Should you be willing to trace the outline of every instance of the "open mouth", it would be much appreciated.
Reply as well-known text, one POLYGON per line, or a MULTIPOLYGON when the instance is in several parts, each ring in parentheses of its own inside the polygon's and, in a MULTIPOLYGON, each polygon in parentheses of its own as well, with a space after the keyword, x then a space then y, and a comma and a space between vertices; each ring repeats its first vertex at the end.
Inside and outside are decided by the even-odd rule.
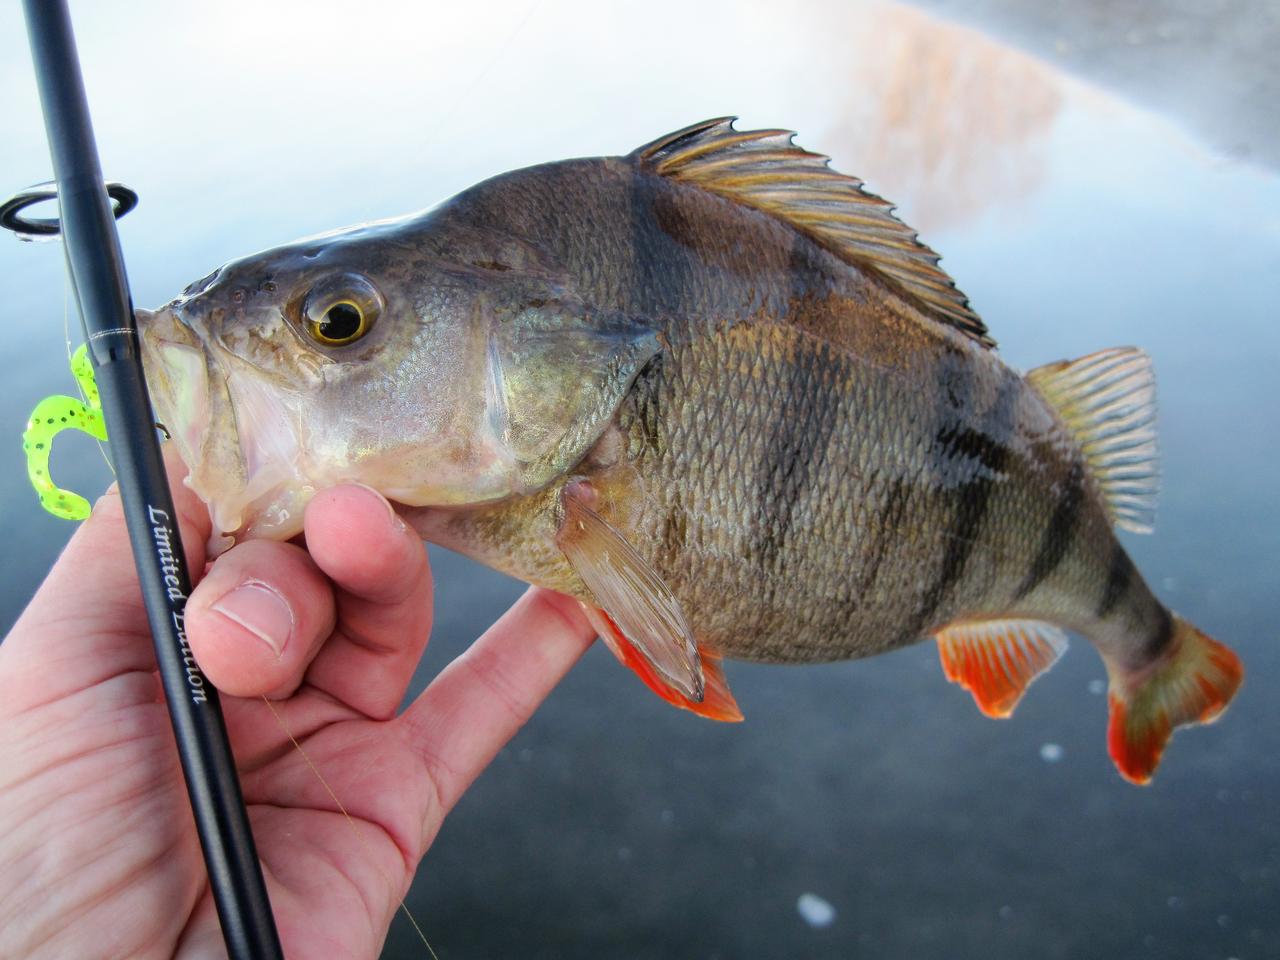
POLYGON ((312 489, 302 475, 297 413, 285 395, 260 371, 206 346, 198 332, 190 328, 171 308, 155 312, 138 311, 146 373, 156 413, 190 471, 187 484, 206 502, 213 525, 208 551, 214 556, 240 540, 256 537, 283 539, 300 532, 303 509, 312 489))
POLYGON ((212 416, 211 393, 206 354, 196 333, 180 320, 172 309, 166 308, 154 312, 141 309, 134 311, 139 330, 145 373, 155 412, 171 440, 176 444, 185 463, 194 468, 203 458, 210 431, 212 416))
POLYGON ((160 339, 154 348, 163 372, 161 377, 153 378, 152 395, 163 426, 178 447, 186 463, 192 464, 200 457, 211 420, 207 366, 203 352, 196 347, 160 339))

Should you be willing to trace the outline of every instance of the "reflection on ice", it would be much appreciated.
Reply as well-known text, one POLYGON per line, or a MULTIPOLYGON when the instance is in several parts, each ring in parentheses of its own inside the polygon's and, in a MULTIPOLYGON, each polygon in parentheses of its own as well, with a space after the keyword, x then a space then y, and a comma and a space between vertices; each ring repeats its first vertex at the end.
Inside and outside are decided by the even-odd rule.
MULTIPOLYGON (((967 29, 942 22, 908 8, 885 4, 844 10, 829 36, 851 38, 845 53, 849 79, 840 108, 836 111, 827 149, 870 181, 885 197, 910 206, 910 222, 924 233, 961 226, 989 207, 1014 207, 1044 181, 1047 156, 1046 141, 1063 103, 1060 77, 1043 63, 967 29)), ((823 57, 836 56, 830 41, 819 48, 823 57)))

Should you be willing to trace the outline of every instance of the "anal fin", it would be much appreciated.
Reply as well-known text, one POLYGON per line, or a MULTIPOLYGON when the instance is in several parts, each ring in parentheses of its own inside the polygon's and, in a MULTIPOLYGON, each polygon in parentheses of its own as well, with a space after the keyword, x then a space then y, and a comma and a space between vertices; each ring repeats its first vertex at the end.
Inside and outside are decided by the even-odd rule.
POLYGON ((952 623, 937 634, 939 653, 946 678, 971 692, 980 710, 989 717, 1003 718, 1010 716, 1028 685, 1057 661, 1067 647, 1066 635, 1057 627, 1039 621, 1023 620, 988 620, 952 623))

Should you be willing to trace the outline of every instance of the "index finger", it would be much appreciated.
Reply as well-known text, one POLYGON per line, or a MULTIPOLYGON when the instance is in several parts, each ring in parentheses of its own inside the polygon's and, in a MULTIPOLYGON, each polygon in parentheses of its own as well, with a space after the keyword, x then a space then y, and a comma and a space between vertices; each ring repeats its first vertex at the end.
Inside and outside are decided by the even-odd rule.
POLYGON ((306 675, 307 682, 373 719, 387 719, 395 713, 426 644, 431 624, 432 585, 425 548, 420 538, 403 523, 383 497, 368 487, 348 484, 318 493, 307 507, 305 526, 307 548, 317 566, 333 581, 336 589, 336 625, 332 636, 313 660, 306 675))
POLYGON ((576 599, 543 588, 531 587, 486 633, 448 666, 425 690, 400 719, 411 751, 418 756, 435 786, 442 818, 507 741, 515 734, 592 643, 596 635, 576 599))

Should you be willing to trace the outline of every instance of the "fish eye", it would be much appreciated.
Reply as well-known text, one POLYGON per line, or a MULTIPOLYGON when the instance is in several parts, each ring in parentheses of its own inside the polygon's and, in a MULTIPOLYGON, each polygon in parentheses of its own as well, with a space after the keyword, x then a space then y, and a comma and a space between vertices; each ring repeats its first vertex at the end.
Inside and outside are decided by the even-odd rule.
POLYGON ((377 291, 367 279, 356 275, 342 275, 319 282, 307 295, 303 311, 303 326, 309 336, 319 344, 332 347, 350 344, 366 335, 380 314, 382 301, 377 291))
POLYGON ((342 345, 352 342, 362 336, 367 328, 366 318, 358 305, 346 299, 333 304, 317 319, 309 317, 309 331, 314 339, 328 345, 342 345))

